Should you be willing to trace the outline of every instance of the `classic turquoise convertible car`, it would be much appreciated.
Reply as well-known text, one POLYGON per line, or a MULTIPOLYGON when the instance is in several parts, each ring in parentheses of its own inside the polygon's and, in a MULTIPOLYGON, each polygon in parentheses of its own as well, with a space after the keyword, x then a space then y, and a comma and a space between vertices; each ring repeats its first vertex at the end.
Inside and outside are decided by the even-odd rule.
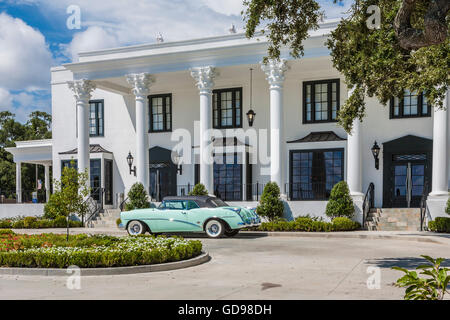
POLYGON ((153 234, 179 232, 205 232, 211 238, 218 238, 224 235, 230 237, 237 235, 239 231, 243 228, 258 226, 261 224, 261 220, 254 209, 249 209, 242 207, 231 207, 221 200, 215 197, 209 196, 190 196, 186 197, 166 197, 158 208, 137 210, 125 212, 121 212, 121 220, 130 235, 141 235, 147 232, 153 234))

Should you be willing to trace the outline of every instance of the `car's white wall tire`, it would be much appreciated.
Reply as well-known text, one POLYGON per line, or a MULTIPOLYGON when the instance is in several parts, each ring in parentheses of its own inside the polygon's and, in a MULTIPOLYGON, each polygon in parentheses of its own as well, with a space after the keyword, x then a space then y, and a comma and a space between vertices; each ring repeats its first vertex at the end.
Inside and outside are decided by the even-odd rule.
POLYGON ((134 236, 142 235, 146 233, 147 229, 145 225, 141 222, 136 220, 130 222, 127 227, 127 231, 129 235, 134 236))
POLYGON ((215 219, 211 219, 206 223, 205 230, 206 233, 209 238, 214 238, 214 239, 222 237, 225 231, 225 227, 223 223, 220 221, 215 219))

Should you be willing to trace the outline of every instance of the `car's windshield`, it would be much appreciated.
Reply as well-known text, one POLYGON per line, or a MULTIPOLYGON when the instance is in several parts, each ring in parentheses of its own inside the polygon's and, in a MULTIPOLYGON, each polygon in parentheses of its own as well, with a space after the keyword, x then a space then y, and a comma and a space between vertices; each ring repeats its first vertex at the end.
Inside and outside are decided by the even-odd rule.
POLYGON ((225 202, 222 200, 218 198, 213 198, 209 200, 212 202, 214 206, 219 207, 229 207, 229 205, 225 202))
POLYGON ((159 209, 168 210, 184 210, 186 209, 186 205, 185 201, 169 200, 167 201, 163 201, 159 207, 159 209))

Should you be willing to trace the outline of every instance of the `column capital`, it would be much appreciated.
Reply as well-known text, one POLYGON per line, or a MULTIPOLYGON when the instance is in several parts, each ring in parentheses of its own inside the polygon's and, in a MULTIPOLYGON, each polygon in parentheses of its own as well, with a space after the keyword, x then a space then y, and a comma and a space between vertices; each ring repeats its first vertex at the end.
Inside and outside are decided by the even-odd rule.
POLYGON ((217 71, 214 67, 208 66, 206 67, 192 68, 191 71, 191 75, 194 79, 196 81, 196 85, 200 91, 200 94, 210 94, 215 85, 214 82, 214 78, 218 76, 218 72, 217 71))
POLYGON ((149 95, 150 91, 150 87, 151 85, 154 81, 154 79, 150 74, 146 73, 142 73, 138 74, 130 74, 126 76, 126 79, 128 83, 132 86, 132 90, 133 94, 137 97, 145 97, 149 95))
POLYGON ((89 80, 77 80, 73 81, 69 81, 68 84, 69 88, 73 91, 74 96, 77 101, 87 102, 90 100, 92 92, 96 89, 96 87, 95 83, 89 80))
POLYGON ((277 60, 271 59, 266 63, 261 63, 261 68, 265 73, 267 77, 267 81, 268 81, 272 89, 282 89, 285 78, 285 73, 288 69, 287 61, 285 59, 277 60))

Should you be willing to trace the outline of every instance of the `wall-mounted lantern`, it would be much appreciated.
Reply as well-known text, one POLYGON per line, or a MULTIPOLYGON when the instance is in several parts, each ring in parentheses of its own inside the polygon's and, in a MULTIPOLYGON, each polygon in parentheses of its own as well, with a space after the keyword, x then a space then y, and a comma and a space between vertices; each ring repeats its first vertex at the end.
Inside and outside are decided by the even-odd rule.
POLYGON ((127 158, 127 162, 129 166, 130 171, 130 175, 132 175, 134 173, 135 178, 136 176, 136 172, 137 174, 136 167, 136 166, 133 167, 134 158, 133 157, 131 153, 131 151, 130 151, 128 156, 127 158))
POLYGON ((376 141, 375 142, 375 143, 371 150, 375 160, 375 167, 378 171, 379 169, 379 163, 380 165, 379 157, 381 149, 378 145, 376 141))
POLYGON ((177 166, 177 173, 180 175, 182 175, 182 164, 181 164, 183 159, 182 158, 177 152, 173 152, 172 155, 172 159, 173 163, 177 166))

